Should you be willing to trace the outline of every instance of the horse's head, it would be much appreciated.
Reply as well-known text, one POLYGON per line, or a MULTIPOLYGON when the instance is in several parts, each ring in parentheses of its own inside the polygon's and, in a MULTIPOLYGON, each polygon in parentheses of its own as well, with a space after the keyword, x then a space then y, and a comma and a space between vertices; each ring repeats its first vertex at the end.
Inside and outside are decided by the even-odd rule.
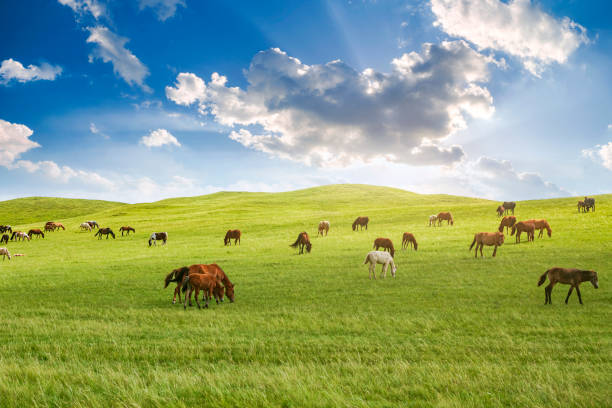
POLYGON ((235 299, 234 288, 235 285, 233 284, 229 284, 225 286, 225 295, 230 299, 230 303, 233 303, 235 299))
POLYGON ((597 288, 598 290, 598 277, 596 272, 594 271, 590 271, 593 275, 590 281, 596 290, 597 288))
POLYGON ((355 231, 357 223, 357 221, 355 221, 352 225, 352 230, 355 231))
POLYGON ((501 232, 498 232, 496 233, 497 237, 497 241, 498 245, 502 245, 504 243, 505 239, 505 235, 501 232))
POLYGON ((306 247, 308 253, 310 253, 311 252, 312 244, 309 242, 307 242, 306 247))
POLYGON ((509 235, 514 235, 516 230, 516 224, 512 226, 511 234, 509 235))

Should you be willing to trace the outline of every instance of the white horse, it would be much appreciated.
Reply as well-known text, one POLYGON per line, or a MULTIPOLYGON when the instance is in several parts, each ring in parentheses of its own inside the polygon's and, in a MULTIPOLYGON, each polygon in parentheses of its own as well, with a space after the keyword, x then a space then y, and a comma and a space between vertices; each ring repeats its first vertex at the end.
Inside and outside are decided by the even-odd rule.
POLYGON ((321 234, 322 237, 324 231, 326 236, 328 232, 330 227, 330 222, 325 220, 324 221, 320 221, 318 228, 318 233, 317 235, 321 234))
POLYGON ((86 222, 80 224, 80 230, 86 230, 91 232, 92 228, 90 224, 86 222))
POLYGON ((10 261, 11 257, 11 256, 9 252, 6 247, 2 247, 4 248, 0 248, 0 255, 3 255, 3 262, 5 258, 5 257, 9 256, 8 257, 10 261))
POLYGON ((430 215, 429 220, 429 226, 433 226, 432 225, 435 227, 437 219, 437 216, 435 215, 430 215))
POLYGON ((20 240, 25 240, 30 241, 31 238, 30 237, 27 233, 23 232, 18 232, 17 234, 16 232, 15 240, 19 239, 20 240))
POLYGON ((373 275, 376 280, 375 272, 375 268, 377 264, 383 264, 382 273, 383 278, 386 278, 386 272, 390 263, 391 267, 391 275, 395 278, 396 271, 397 269, 394 263, 393 258, 389 252, 383 251, 370 251, 367 255, 365 259, 364 264, 370 263, 369 270, 369 276, 371 280, 373 275))

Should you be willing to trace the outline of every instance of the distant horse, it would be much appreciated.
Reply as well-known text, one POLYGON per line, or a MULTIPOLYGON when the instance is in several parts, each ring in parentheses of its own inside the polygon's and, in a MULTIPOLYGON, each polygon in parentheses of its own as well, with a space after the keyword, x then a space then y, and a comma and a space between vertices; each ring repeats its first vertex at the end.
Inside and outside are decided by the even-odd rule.
POLYGON ((96 236, 98 236, 98 239, 102 239, 102 235, 106 235, 106 239, 108 239, 110 234, 110 237, 111 235, 113 239, 115 239, 115 235, 111 228, 99 228, 97 232, 93 235, 96 236))
POLYGON ((552 234, 552 230, 549 224, 545 219, 540 219, 542 220, 528 220, 525 222, 533 223, 535 227, 536 230, 539 230, 539 234, 538 236, 539 238, 543 236, 543 230, 546 229, 548 235, 550 238, 552 234))
POLYGON ((205 304, 204 308, 208 308, 209 299, 213 297, 213 292, 217 284, 217 280, 215 276, 210 274, 202 274, 192 273, 187 276, 183 283, 182 290, 185 293, 184 308, 186 311, 187 305, 187 299, 190 298, 192 292, 195 287, 195 300, 199 308, 201 309, 200 303, 198 298, 200 290, 204 291, 205 304))
POLYGON ((301 232, 298 236, 295 242, 293 244, 289 245, 294 248, 299 247, 299 254, 303 254, 304 248, 304 246, 309 254, 311 251, 312 245, 306 232, 301 232))
POLYGON ((84 222, 86 223, 81 223, 79 228, 80 228, 81 231, 87 231, 91 232, 92 228, 90 224, 89 226, 89 223, 84 222))
POLYGON ((501 204, 500 206, 498 206, 496 211, 498 215, 499 217, 500 215, 500 217, 504 215, 505 209, 501 204))
POLYGON ((454 221, 452 216, 450 212, 441 212, 437 215, 438 225, 439 227, 443 221, 446 220, 448 225, 450 224, 451 226, 454 225, 454 221))
POLYGON ((159 239, 163 241, 162 245, 166 245, 168 237, 168 233, 166 232, 158 232, 156 233, 152 233, 150 237, 148 243, 150 248, 154 244, 156 247, 156 243, 159 239))
POLYGON ((546 271, 539 279, 538 286, 540 286, 545 282, 547 277, 548 277, 550 283, 545 287, 545 304, 552 304, 551 297, 552 289, 556 283, 570 284, 571 286, 565 300, 566 305, 574 288, 575 288, 581 305, 583 304, 579 288, 580 283, 583 282, 590 281, 596 290, 598 287, 598 277, 596 272, 591 270, 582 270, 571 268, 565 268, 555 267, 546 271))
POLYGON ((476 243, 475 254, 475 258, 477 258, 478 250, 480 250, 481 257, 483 257, 482 248, 483 250, 484 245, 491 246, 495 246, 492 257, 495 257, 498 246, 500 246, 504 243, 505 235, 501 232, 491 232, 493 233, 485 232, 481 232, 474 235, 474 239, 472 243, 469 248, 470 252, 476 243))
POLYGON ((501 205, 504 209, 504 213, 507 214, 510 210, 512 213, 513 216, 514 214, 514 210, 516 206, 516 203, 514 202, 505 202, 501 205))
POLYGON ((498 230, 500 231, 498 232, 503 232, 504 226, 506 229, 506 233, 510 231, 507 231, 514 226, 517 220, 515 216, 505 216, 501 221, 498 230))
POLYGON ((430 215, 429 220, 429 227, 434 226, 435 228, 437 220, 437 216, 435 215, 430 215))
POLYGON ((54 229, 55 230, 60 229, 65 230, 65 228, 63 224, 58 222, 54 222, 52 225, 54 229))
POLYGON ((8 245, 9 239, 9 235, 7 234, 3 234, 1 238, 0 239, 0 244, 5 243, 7 243, 8 245))
POLYGON ((372 277, 376 280, 375 272, 375 268, 377 264, 382 264, 383 266, 381 274, 383 278, 386 278, 386 274, 388 266, 391 265, 391 275, 395 278, 396 273, 397 269, 394 263, 393 258, 389 253, 382 251, 370 251, 366 256, 364 264, 370 264, 369 269, 369 278, 372 279, 372 277))
POLYGON ((123 237, 125 231, 126 233, 127 231, 127 235, 129 235, 131 230, 135 235, 135 229, 129 226, 123 226, 119 228, 123 237))
POLYGON ((47 232, 54 232, 55 230, 55 229, 52 223, 47 223, 44 227, 44 231, 47 232))
POLYGON ((233 230, 228 230, 224 238, 224 246, 230 245, 231 247, 231 239, 234 239, 234 245, 239 244, 240 244, 241 236, 241 231, 237 229, 233 230))
POLYGON ((394 256, 394 249, 393 244, 391 240, 387 238, 377 238, 374 242, 373 249, 377 250, 382 247, 385 251, 388 250, 393 258, 394 256))
POLYGON ((365 227, 366 231, 368 228, 369 218, 367 217, 357 217, 353 223, 352 226, 352 230, 355 231, 359 225, 361 231, 365 225, 365 227))
POLYGON ((9 225, 0 225, 0 233, 10 232, 11 233, 13 232, 12 227, 9 225))
POLYGON ((95 221, 86 221, 86 223, 88 223, 92 229, 98 228, 99 230, 99 226, 97 222, 95 221))
POLYGON ((31 237, 32 239, 33 235, 39 236, 43 236, 41 237, 44 238, 44 233, 39 229, 32 229, 30 230, 29 230, 27 235, 31 237))
POLYGON ((578 212, 586 212, 586 206, 584 202, 585 201, 578 201, 577 208, 578 208, 578 212))
POLYGON ((585 196, 584 202, 586 210, 587 213, 591 208, 592 208, 595 213, 595 199, 593 198, 589 198, 585 196))
POLYGON ((14 238, 16 239, 14 240, 26 241, 24 240, 30 241, 30 236, 24 232, 18 231, 17 230, 14 238))
POLYGON ((0 248, 0 255, 4 256, 3 257, 3 262, 4 260, 7 256, 10 261, 11 257, 11 256, 7 248, 3 247, 4 248, 0 248))
POLYGON ((520 237, 522 232, 526 232, 528 237, 528 242, 534 240, 535 225, 532 223, 524 221, 518 221, 512 228, 511 235, 515 235, 516 231, 516 242, 520 244, 520 237))
POLYGON ((330 228, 330 223, 331 222, 323 220, 325 221, 320 221, 320 222, 318 226, 318 232, 317 236, 320 234, 322 237, 324 231, 326 237, 330 228))
POLYGON ((418 244, 413 234, 408 232, 403 233, 402 244, 402 249, 407 249, 408 245, 415 248, 413 249, 416 251, 418 247, 418 244))

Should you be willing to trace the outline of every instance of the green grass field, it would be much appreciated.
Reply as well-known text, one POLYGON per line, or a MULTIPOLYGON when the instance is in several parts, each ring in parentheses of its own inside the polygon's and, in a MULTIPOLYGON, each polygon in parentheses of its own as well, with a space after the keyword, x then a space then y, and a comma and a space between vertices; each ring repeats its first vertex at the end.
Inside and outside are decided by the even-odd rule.
POLYGON ((369 186, 337 185, 284 193, 223 193, 134 205, 75 200, 68 211, 61 199, 29 199, 0 203, 0 221, 25 229, 51 220, 63 222, 68 229, 31 242, 7 244, 10 251, 27 255, 0 263, 0 406, 66 406, 381 407, 416 406, 457 407, 612 407, 612 195, 597 196, 596 213, 578 214, 575 198, 518 202, 516 214, 519 219, 547 218, 554 235, 516 245, 510 236, 492 259, 492 247, 485 247, 486 258, 476 260, 468 248, 475 232, 495 230, 500 220, 495 213, 498 202, 443 195, 420 195, 396 189, 369 186), (201 310, 171 304, 172 288, 163 289, 163 278, 173 268, 189 264, 218 262, 236 285, 236 301, 201 310), (600 287, 597 291, 587 282, 582 285, 583 307, 573 293, 568 306, 563 303, 569 286, 555 286, 552 306, 544 306, 544 287, 536 287, 539 276, 552 265, 598 270, 600 287), (396 250, 397 278, 371 281, 363 261, 376 237, 390 237, 399 248, 403 231, 413 232, 419 242, 418 252, 396 250), (136 236, 98 241, 91 233, 79 232, 78 225, 89 218, 116 230, 126 223, 136 228, 136 236), (310 233, 313 253, 299 256, 289 245, 303 229, 310 233), (455 227, 428 228, 428 215, 446 210, 453 212, 455 227), (223 235, 229 227, 243 230, 242 246, 223 247, 223 235), (152 231, 168 231, 168 246, 148 248, 147 239, 152 231), (351 223, 358 215, 370 216, 369 231, 352 232, 351 223), (323 218, 332 222, 329 237, 316 238, 316 227, 323 218))

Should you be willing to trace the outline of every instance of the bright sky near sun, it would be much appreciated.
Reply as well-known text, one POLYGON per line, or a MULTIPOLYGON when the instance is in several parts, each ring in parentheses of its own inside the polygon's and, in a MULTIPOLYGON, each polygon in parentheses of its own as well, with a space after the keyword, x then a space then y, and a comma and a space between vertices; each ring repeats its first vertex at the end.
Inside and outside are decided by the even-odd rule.
POLYGON ((612 13, 609 1, 540 0, 321 1, 71 0, 5 0, 0 3, 0 176, 3 181, 0 199, 28 196, 59 196, 141 202, 227 190, 283 191, 331 183, 361 183, 394 186, 421 193, 444 193, 513 200, 612 192, 612 13))

